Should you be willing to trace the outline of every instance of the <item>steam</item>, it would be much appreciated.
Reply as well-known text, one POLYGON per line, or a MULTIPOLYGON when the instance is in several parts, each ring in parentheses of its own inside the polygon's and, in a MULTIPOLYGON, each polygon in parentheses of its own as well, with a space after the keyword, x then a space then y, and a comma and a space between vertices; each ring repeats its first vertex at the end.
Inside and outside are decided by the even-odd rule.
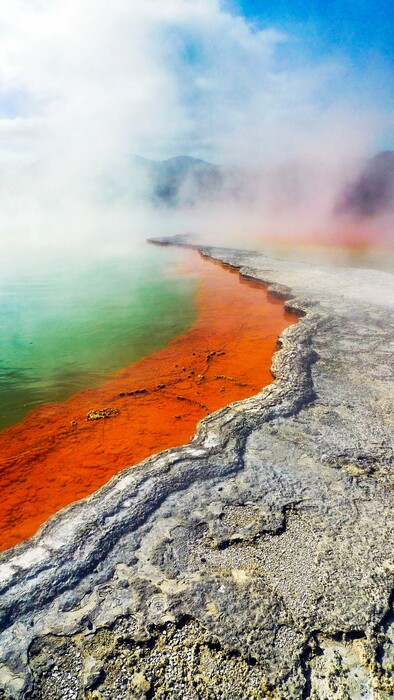
MULTIPOLYGON (((285 35, 274 27, 258 29, 225 9, 218 0, 157 0, 145 3, 138 0, 33 0, 8 0, 2 8, 0 55, 0 253, 6 261, 11 254, 43 255, 44 251, 121 251, 148 236, 192 230, 211 242, 262 245, 267 238, 329 237, 339 226, 333 215, 335 201, 369 156, 378 151, 392 118, 384 92, 385 68, 371 66, 367 75, 359 76, 343 56, 311 61, 297 33, 285 35), (153 204, 151 171, 142 167, 135 155, 160 161, 180 153, 224 165, 226 185, 216 199, 189 206, 181 200, 176 210, 153 204), (235 195, 231 176, 242 180, 241 196, 235 195)), ((380 221, 379 238, 387 240, 390 222, 380 221)))

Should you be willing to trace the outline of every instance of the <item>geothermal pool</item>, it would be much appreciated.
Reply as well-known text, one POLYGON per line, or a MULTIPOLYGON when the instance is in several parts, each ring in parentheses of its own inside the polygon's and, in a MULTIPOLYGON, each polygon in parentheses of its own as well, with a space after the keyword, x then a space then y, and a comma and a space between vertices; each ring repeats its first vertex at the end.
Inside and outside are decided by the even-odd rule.
POLYGON ((41 315, 38 297, 46 300, 49 282, 38 289, 26 303, 20 298, 21 312, 14 324, 16 338, 23 338, 25 342, 16 343, 14 374, 10 347, 7 379, 3 393, 3 425, 14 423, 0 432, 0 548, 5 549, 32 535, 49 516, 68 504, 93 492, 116 473, 154 453, 187 442, 194 433, 197 421, 230 402, 252 396, 272 380, 270 366, 278 334, 298 318, 284 311, 283 302, 267 295, 265 286, 242 280, 236 272, 201 258, 197 252, 185 252, 172 249, 150 249, 141 257, 139 270, 130 263, 117 261, 109 272, 107 263, 100 274, 81 275, 81 286, 65 286, 65 303, 59 301, 59 287, 52 280, 47 312, 41 315), (41 405, 26 413, 35 401, 41 405))
POLYGON ((3 267, 0 273, 0 430, 22 419, 33 408, 44 403, 64 400, 80 389, 99 385, 117 370, 160 348, 173 337, 185 331, 195 319, 194 293, 195 281, 193 276, 179 273, 179 263, 183 259, 182 252, 176 249, 160 250, 147 245, 139 246, 133 255, 128 254, 125 258, 93 259, 89 263, 85 256, 37 262, 20 269, 19 265, 9 271, 3 267))

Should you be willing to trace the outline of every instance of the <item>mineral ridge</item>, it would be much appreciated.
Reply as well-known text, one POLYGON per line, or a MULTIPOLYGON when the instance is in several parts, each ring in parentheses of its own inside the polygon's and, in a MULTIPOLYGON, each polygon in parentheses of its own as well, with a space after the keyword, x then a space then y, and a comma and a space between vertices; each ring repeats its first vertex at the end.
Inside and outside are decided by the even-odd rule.
POLYGON ((202 254, 239 269, 243 276, 270 283, 270 292, 286 299, 286 308, 300 312, 302 319, 282 333, 272 367, 275 382, 254 397, 231 405, 201 420, 191 444, 165 452, 119 474, 99 491, 53 516, 32 539, 4 553, 0 559, 0 698, 40 700, 207 699, 380 700, 394 696, 394 585, 393 359, 394 277, 384 272, 311 266, 270 259, 258 253, 208 248, 202 254))

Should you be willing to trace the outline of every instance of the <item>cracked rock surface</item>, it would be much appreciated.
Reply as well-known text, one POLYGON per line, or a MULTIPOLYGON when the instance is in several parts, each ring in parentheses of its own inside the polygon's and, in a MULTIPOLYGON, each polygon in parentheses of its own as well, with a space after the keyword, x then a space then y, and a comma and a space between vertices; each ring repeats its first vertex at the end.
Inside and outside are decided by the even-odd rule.
POLYGON ((190 445, 164 452, 116 476, 98 492, 54 515, 35 537, 0 556, 0 698, 40 700, 205 699, 379 700, 394 697, 394 481, 393 462, 394 406, 393 378, 394 276, 378 271, 316 267, 270 259, 256 253, 208 248, 203 254, 239 269, 242 275, 269 283, 271 292, 286 299, 286 306, 301 313, 300 322, 283 332, 273 363, 274 383, 252 398, 228 406, 202 420, 190 445))

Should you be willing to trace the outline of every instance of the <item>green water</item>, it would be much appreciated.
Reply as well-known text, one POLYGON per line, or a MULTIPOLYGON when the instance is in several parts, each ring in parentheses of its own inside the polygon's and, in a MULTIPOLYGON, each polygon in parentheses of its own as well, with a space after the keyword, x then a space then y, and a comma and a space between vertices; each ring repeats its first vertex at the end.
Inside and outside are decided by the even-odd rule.
POLYGON ((157 249, 148 246, 128 257, 81 264, 50 264, 47 269, 37 269, 0 279, 0 429, 19 421, 33 408, 43 403, 61 401, 83 388, 97 386, 117 370, 162 347, 172 338, 183 332, 193 323, 195 316, 193 278, 175 272, 175 265, 181 260, 182 252, 172 249, 157 249))

